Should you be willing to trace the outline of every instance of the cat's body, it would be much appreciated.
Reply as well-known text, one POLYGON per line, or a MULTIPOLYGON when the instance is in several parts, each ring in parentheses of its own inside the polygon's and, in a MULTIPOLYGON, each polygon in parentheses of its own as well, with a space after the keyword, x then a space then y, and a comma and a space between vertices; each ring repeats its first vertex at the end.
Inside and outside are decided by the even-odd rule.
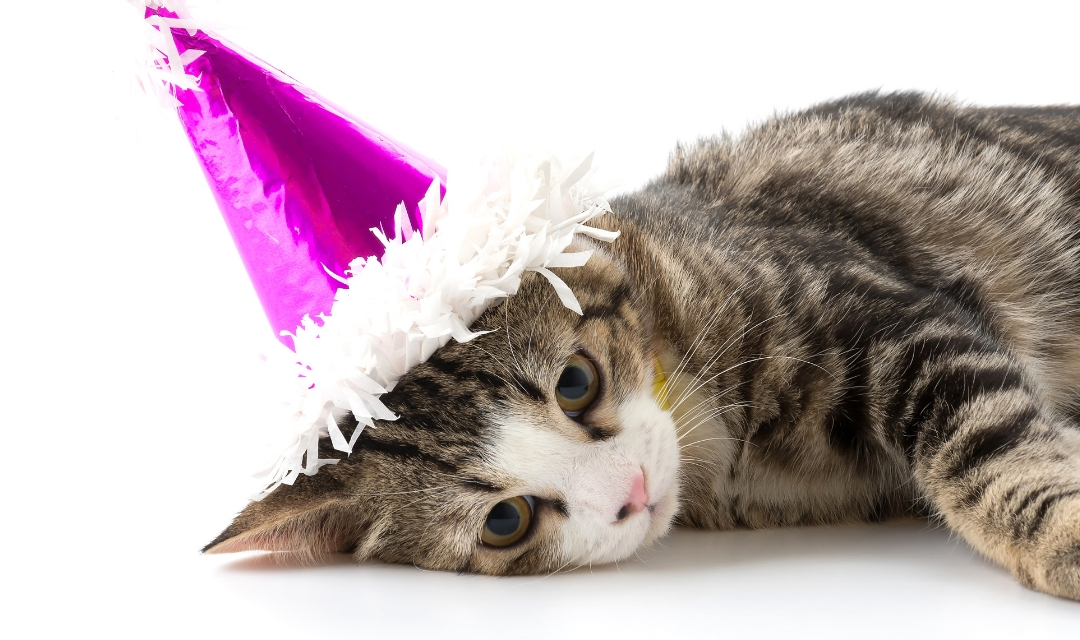
POLYGON ((479 319, 473 328, 497 330, 465 344, 451 343, 406 376, 386 401, 402 418, 362 433, 357 453, 250 506, 208 549, 349 550, 357 556, 446 569, 495 573, 529 573, 625 557, 665 532, 670 522, 719 529, 876 520, 906 514, 939 516, 977 549, 1010 569, 1025 585, 1080 599, 1080 113, 1080 108, 973 109, 904 93, 860 96, 769 121, 736 141, 719 138, 676 153, 666 175, 636 194, 620 197, 595 225, 623 232, 583 267, 560 273, 583 304, 582 318, 563 308, 542 278, 526 279, 520 292, 479 319), (599 393, 581 416, 571 415, 552 396, 574 353, 596 365, 599 393), (495 504, 526 495, 533 518, 520 539, 503 547, 480 541, 495 504), (652 392, 657 360, 668 383, 659 396, 652 392))

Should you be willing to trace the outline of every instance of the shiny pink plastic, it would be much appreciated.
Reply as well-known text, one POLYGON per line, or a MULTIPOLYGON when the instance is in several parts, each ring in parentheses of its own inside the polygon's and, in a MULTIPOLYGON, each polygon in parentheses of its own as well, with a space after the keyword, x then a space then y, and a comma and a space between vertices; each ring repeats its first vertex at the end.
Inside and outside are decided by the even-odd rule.
MULTIPOLYGON (((329 313, 336 290, 343 285, 330 274, 344 275, 353 258, 382 255, 382 245, 369 229, 382 227, 392 236, 394 211, 399 202, 406 203, 414 229, 423 228, 417 205, 436 178, 445 186, 445 169, 352 117, 282 73, 201 30, 193 36, 183 29, 172 29, 180 52, 195 48, 206 52, 185 67, 189 74, 200 77, 200 90, 177 89, 178 113, 274 331, 294 331, 305 314, 329 313)), ((291 338, 280 338, 291 347, 291 338)))

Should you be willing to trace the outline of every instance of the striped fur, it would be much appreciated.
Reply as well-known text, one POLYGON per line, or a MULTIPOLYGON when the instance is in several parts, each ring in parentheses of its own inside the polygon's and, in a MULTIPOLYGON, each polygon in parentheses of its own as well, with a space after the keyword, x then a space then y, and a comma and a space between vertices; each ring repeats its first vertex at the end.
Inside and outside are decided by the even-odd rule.
POLYGON ((388 401, 403 419, 366 431, 354 456, 248 507, 207 550, 351 551, 356 556, 444 569, 493 573, 533 573, 624 557, 664 533, 670 522, 719 529, 880 520, 906 514, 935 516, 1031 588, 1080 600, 1080 313, 1080 107, 972 109, 916 94, 866 94, 770 120, 737 138, 721 137, 676 150, 667 173, 636 194, 620 197, 598 225, 624 232, 585 266, 562 274, 584 304, 582 319, 564 309, 541 278, 525 279, 521 292, 477 321, 476 328, 494 330, 469 344, 450 344, 405 377, 388 401), (568 356, 587 353, 601 369, 602 394, 579 425, 554 407, 553 387, 568 356), (535 525, 522 543, 496 551, 477 542, 484 518, 495 502, 522 493, 539 497, 535 525), (607 517, 639 464, 656 504, 637 520, 607 517), (649 398, 654 354, 667 374, 670 413, 649 398))

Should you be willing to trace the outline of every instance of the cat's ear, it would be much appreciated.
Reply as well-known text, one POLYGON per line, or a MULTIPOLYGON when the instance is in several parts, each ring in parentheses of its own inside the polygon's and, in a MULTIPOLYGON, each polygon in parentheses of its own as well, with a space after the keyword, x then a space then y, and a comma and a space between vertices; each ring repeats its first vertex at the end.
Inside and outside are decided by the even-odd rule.
POLYGON ((251 502, 218 537, 203 548, 204 553, 228 553, 253 550, 308 553, 320 553, 346 551, 353 547, 362 535, 363 524, 359 506, 355 501, 346 499, 341 485, 324 470, 314 476, 300 476, 294 485, 281 485, 260 501, 251 502))

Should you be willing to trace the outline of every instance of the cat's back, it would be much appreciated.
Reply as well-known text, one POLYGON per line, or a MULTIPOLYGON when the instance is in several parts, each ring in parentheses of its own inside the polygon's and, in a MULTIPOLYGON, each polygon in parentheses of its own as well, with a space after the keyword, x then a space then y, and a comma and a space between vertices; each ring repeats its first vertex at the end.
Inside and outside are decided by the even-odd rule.
MULTIPOLYGON (((1072 346, 1080 321, 1080 106, 968 108, 950 101, 916 93, 882 95, 869 93, 827 103, 799 113, 774 117, 738 137, 720 136, 675 151, 666 174, 641 192, 617 203, 616 212, 668 242, 672 256, 719 252, 730 258, 773 269, 830 272, 856 289, 880 276, 920 291, 941 292, 972 311, 1023 356, 1060 364, 1060 377, 1071 380, 1080 374, 1080 350, 1072 346)), ((1050 395, 1064 397, 1064 388, 1050 395)))
POLYGON ((738 137, 720 136, 675 150, 665 176, 618 204, 618 212, 657 235, 681 242, 688 237, 708 245, 744 246, 763 255, 804 254, 808 245, 823 248, 812 257, 828 263, 831 249, 839 259, 861 250, 920 287, 937 288, 944 279, 966 279, 992 298, 1013 300, 1020 291, 1080 300, 1080 106, 967 108, 943 99, 916 93, 867 93, 824 104, 805 111, 772 118, 738 137))
POLYGON ((892 204, 908 210, 964 188, 973 196, 1028 185, 1058 189, 1075 206, 1080 199, 1080 106, 1018 107, 966 107, 942 98, 912 92, 883 95, 870 92, 823 104, 801 112, 775 116, 738 137, 718 136, 676 149, 666 174, 655 186, 679 185, 710 201, 725 200, 733 213, 758 215, 774 222, 789 220, 838 219, 824 204, 806 196, 815 195, 856 204, 892 204), (926 192, 922 198, 914 198, 918 191, 926 192))

